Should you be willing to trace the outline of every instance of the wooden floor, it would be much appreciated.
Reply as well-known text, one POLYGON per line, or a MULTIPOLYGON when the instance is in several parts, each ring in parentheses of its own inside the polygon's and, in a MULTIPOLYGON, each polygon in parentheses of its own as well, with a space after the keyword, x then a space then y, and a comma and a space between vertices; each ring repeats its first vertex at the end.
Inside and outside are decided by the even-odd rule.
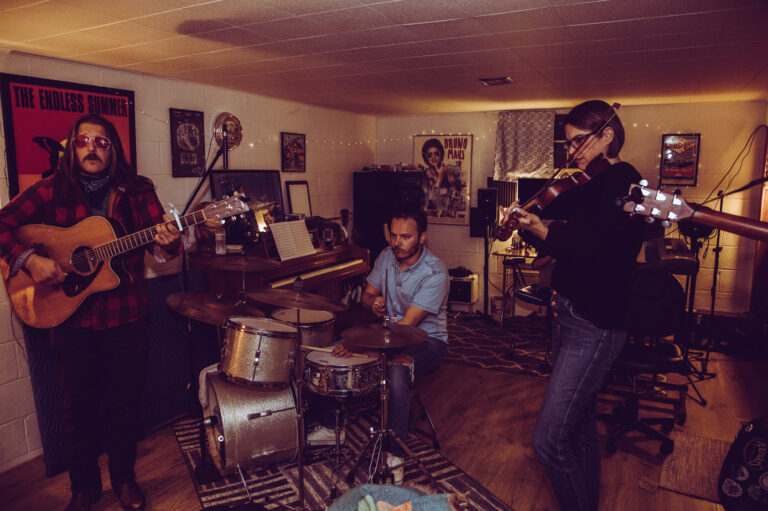
MULTIPOLYGON (((544 471, 535 459, 531 449, 531 437, 536 415, 547 380, 542 378, 476 369, 445 363, 438 372, 428 376, 419 384, 421 396, 436 423, 443 454, 517 511, 556 510, 557 506, 544 471)), ((734 360, 720 354, 713 354, 709 369, 717 374, 715 378, 698 384, 710 404, 703 408, 689 400, 687 421, 683 428, 684 433, 731 441, 742 424, 768 410, 768 379, 765 374, 768 364, 734 360)), ((648 491, 637 484, 642 478, 659 481, 662 459, 658 454, 658 442, 633 437, 623 442, 615 455, 603 458, 601 510, 622 510, 689 511, 722 510, 722 506, 662 490, 648 491)), ((200 505, 170 427, 166 427, 141 441, 137 467, 138 479, 148 498, 148 509, 165 511, 198 510, 200 505)), ((42 459, 38 458, 0 475, 0 510, 45 511, 63 509, 69 498, 69 482, 66 473, 49 479, 45 477, 42 459)), ((121 510, 114 493, 106 491, 93 510, 121 510)), ((110 479, 103 470, 105 490, 110 479)))

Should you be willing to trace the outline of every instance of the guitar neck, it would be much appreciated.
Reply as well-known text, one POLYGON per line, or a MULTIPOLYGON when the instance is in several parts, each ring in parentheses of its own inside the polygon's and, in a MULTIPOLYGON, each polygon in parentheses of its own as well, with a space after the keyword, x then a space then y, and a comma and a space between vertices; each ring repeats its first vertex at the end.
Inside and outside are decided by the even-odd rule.
POLYGON ((725 213, 718 212, 707 207, 698 205, 692 205, 693 213, 690 219, 695 222, 711 227, 720 229, 753 239, 758 239, 764 241, 768 241, 768 223, 748 218, 725 213))
MULTIPOLYGON (((152 242, 157 232, 157 226, 153 226, 116 239, 105 244, 97 246, 92 249, 95 261, 104 261, 123 254, 152 242)), ((179 218, 179 222, 184 230, 191 226, 204 222, 206 218, 203 211, 197 211, 179 218)))

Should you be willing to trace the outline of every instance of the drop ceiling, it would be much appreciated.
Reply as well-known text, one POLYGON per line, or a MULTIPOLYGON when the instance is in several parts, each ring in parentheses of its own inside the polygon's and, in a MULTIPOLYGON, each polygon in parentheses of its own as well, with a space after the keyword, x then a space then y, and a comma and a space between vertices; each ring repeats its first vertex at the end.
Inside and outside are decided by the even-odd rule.
POLYGON ((210 85, 372 115, 395 115, 569 106, 581 100, 598 97, 630 104, 724 100, 768 99, 768 0, 200 0, 0 0, 0 49, 28 53, 210 85), (479 78, 511 77, 512 83, 494 87, 481 85, 479 78))

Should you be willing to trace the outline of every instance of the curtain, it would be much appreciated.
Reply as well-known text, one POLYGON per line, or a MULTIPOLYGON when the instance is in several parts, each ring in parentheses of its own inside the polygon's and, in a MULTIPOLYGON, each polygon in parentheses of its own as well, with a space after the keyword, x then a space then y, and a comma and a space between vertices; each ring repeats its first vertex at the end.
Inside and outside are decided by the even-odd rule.
POLYGON ((502 181, 513 181, 519 178, 546 178, 551 177, 554 171, 553 166, 554 128, 555 114, 554 110, 517 110, 500 112, 496 140, 494 170, 494 179, 502 181))

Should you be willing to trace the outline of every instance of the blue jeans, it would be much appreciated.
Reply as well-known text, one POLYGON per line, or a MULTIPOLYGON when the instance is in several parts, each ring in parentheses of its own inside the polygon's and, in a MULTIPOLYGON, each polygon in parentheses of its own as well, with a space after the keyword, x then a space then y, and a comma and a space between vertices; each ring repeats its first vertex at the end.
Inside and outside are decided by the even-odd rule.
POLYGON ((577 314, 568 300, 554 292, 552 298, 553 326, 552 345, 554 365, 549 384, 539 412, 533 438, 533 449, 539 461, 545 467, 562 510, 594 511, 598 509, 600 478, 600 443, 597 431, 596 396, 613 362, 620 352, 626 338, 626 332, 601 329, 577 314))
MULTIPOLYGON (((388 378, 390 382, 388 401, 388 427, 396 433, 405 442, 407 438, 410 414, 412 388, 411 367, 392 362, 398 354, 410 357, 413 361, 414 378, 433 371, 438 368, 447 350, 447 344, 440 340, 429 337, 426 341, 406 348, 400 352, 390 354, 390 361, 388 365, 388 378)), ((388 440, 385 446, 385 450, 397 456, 403 457, 405 453, 395 442, 388 440)))

